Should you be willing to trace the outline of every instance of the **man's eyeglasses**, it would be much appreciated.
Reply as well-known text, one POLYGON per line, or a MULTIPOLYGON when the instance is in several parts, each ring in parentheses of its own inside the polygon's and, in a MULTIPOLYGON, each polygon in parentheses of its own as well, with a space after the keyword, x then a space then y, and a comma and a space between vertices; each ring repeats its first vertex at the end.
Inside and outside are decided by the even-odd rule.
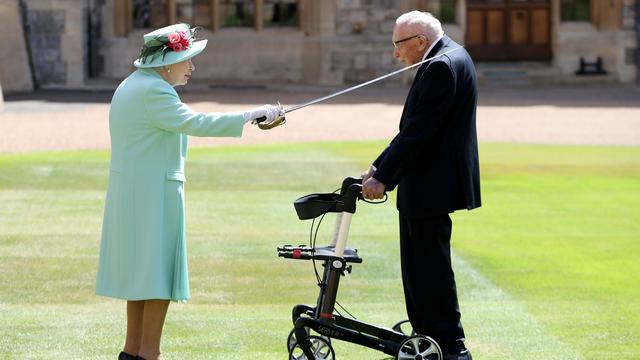
POLYGON ((406 38, 391 42, 393 43, 394 48, 398 48, 398 45, 402 43, 412 39, 424 35, 418 34, 406 38))

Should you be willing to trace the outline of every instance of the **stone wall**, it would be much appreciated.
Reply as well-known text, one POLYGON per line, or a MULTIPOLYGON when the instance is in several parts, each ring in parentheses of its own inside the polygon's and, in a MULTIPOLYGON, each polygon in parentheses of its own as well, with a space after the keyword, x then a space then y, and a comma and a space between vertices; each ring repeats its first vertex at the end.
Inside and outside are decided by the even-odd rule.
POLYGON ((336 73, 338 83, 355 83, 365 81, 387 73, 395 69, 391 41, 394 23, 398 15, 397 2, 386 0, 337 0, 335 8, 335 35, 331 42, 331 71, 336 73))
POLYGON ((202 29, 201 35, 209 40, 205 54, 195 57, 194 62, 199 78, 212 79, 211 83, 227 83, 236 81, 265 83, 270 82, 303 82, 302 65, 302 51, 305 38, 303 33, 299 29, 275 28, 270 28, 257 32, 251 29, 225 29, 212 33, 202 29))
MULTIPOLYGON (((395 19, 400 14, 418 6, 422 9, 437 12, 438 0, 306 0, 301 10, 301 28, 266 28, 259 31, 249 28, 225 28, 217 31, 201 30, 200 37, 210 39, 206 51, 193 60, 197 68, 196 78, 209 80, 212 84, 236 82, 250 83, 287 82, 334 85, 360 83, 400 68, 401 64, 393 58, 391 39, 395 19)), ((135 69, 132 65, 142 44, 142 35, 152 29, 135 29, 124 36, 114 35, 114 20, 119 15, 114 12, 114 0, 21 0, 25 3, 28 34, 37 83, 42 87, 75 88, 85 86, 90 73, 95 76, 121 79, 135 69), (89 43, 88 33, 98 35, 89 43)), ((638 39, 640 27, 637 23, 637 0, 611 0, 620 11, 620 26, 616 29, 609 21, 606 29, 588 22, 564 23, 559 20, 560 0, 552 0, 552 68, 569 77, 577 70, 580 57, 592 61, 599 56, 603 57, 605 69, 619 81, 629 82, 638 76, 638 39)), ((21 51, 19 44, 23 44, 17 0, 0 0, 0 30, 9 35, 16 47, 0 47, 0 76, 5 92, 32 88, 26 45, 21 51)), ((466 25, 466 0, 458 0, 455 11, 455 22, 443 24, 446 34, 463 45, 466 25)), ((386 80, 384 84, 405 83, 412 79, 409 72, 386 80)))
MULTIPOLYGON (((212 32, 206 29, 200 30, 199 36, 209 40, 207 49, 194 59, 198 79, 211 79, 212 83, 247 82, 300 82, 324 84, 340 84, 367 80, 395 69, 390 40, 394 22, 398 14, 397 2, 392 0, 339 0, 335 1, 321 1, 310 3, 303 28, 268 28, 258 31, 248 28, 225 28, 212 32)), ((106 77, 122 78, 134 70, 132 63, 139 51, 144 33, 150 29, 135 29, 125 37, 114 37, 113 21, 104 24, 101 54, 104 58, 104 73, 106 77)), ((113 1, 107 0, 102 10, 103 17, 107 19, 114 14, 113 1)))
POLYGON ((558 13, 554 20, 555 36, 553 44, 553 65, 560 69, 562 75, 572 76, 579 67, 579 62, 581 57, 590 62, 596 61, 599 56, 603 59, 603 67, 613 79, 625 83, 634 82, 637 70, 635 62, 629 59, 629 52, 633 53, 637 45, 636 38, 633 28, 632 14, 628 6, 635 5, 633 0, 626 0, 620 8, 622 22, 617 29, 602 29, 590 22, 560 22, 558 13))
MULTIPOLYGON (((337 0, 335 7, 335 21, 336 35, 331 41, 331 69, 337 83, 360 83, 388 73, 405 66, 393 58, 393 48, 391 40, 396 18, 403 13, 414 9, 418 4, 421 11, 429 11, 437 16, 439 7, 439 0, 408 1, 380 0, 337 0)), ((442 24, 446 34, 456 41, 462 43, 464 39, 462 27, 459 20, 463 18, 463 1, 459 1, 457 5, 455 22, 442 24)), ((410 71, 394 78, 388 78, 383 82, 393 84, 409 82, 414 76, 410 71)))
MULTIPOLYGON (((196 68, 195 79, 209 79, 213 83, 225 84, 236 81, 241 82, 300 82, 304 80, 302 75, 304 34, 300 30, 270 28, 259 32, 249 29, 223 29, 214 33, 206 29, 198 30, 198 38, 208 39, 207 48, 199 55, 192 59, 196 68)), ((132 64, 137 57, 143 42, 143 36, 148 30, 141 29, 130 32, 127 37, 121 37, 106 39, 102 41, 101 53, 104 57, 105 70, 104 76, 112 78, 123 78, 136 69, 132 64)))
POLYGON ((337 0, 335 7, 336 11, 335 20, 335 34, 344 36, 348 35, 359 34, 371 36, 390 35, 393 30, 393 24, 398 15, 397 2, 392 0, 337 0))

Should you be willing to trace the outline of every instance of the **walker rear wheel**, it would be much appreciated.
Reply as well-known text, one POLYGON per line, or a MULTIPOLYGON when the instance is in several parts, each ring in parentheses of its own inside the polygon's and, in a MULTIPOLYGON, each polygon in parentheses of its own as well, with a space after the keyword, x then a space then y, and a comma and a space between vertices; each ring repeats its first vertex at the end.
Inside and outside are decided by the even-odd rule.
MULTIPOLYGON (((306 338, 311 342, 311 350, 315 359, 316 360, 335 360, 335 354, 334 350, 329 342, 325 338, 318 336, 311 335, 306 338)), ((297 341, 293 345, 289 352, 289 360, 308 360, 302 349, 297 341)))
POLYGON ((394 331, 399 332, 407 336, 411 336, 416 335, 415 331, 413 329, 411 324, 409 320, 404 320, 395 324, 392 328, 394 331))
POLYGON ((410 336, 401 343, 399 349, 396 359, 399 360, 443 360, 443 355, 439 346, 434 340, 429 337, 421 335, 416 335, 414 336, 410 336))

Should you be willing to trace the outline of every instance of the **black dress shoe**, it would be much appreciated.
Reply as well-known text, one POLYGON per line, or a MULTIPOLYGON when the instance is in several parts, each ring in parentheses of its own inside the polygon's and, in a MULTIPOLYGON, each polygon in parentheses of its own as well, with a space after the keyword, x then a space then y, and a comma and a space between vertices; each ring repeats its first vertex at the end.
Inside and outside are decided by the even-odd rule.
POLYGON ((470 352, 468 349, 464 349, 459 351, 455 353, 445 353, 443 359, 444 360, 472 360, 472 357, 470 352))
POLYGON ((139 358, 135 355, 133 355, 123 352, 121 352, 119 355, 118 360, 136 360, 139 358))

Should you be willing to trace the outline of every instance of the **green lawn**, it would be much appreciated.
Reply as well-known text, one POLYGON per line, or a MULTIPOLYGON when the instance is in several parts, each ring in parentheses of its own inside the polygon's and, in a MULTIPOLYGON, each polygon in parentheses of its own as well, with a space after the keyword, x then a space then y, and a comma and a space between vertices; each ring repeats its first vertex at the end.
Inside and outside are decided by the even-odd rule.
MULTIPOLYGON (((632 359, 640 352, 640 235, 640 148, 483 144, 481 148, 483 208, 454 214, 454 260, 466 332, 475 360, 632 359)), ((311 263, 277 258, 275 249, 278 245, 307 243, 310 222, 297 220, 291 201, 308 193, 333 191, 344 176, 358 175, 385 145, 381 142, 227 147, 192 150, 187 165, 187 221, 192 300, 187 304, 171 304, 162 345, 167 359, 286 359, 285 340, 291 327, 290 310, 297 303, 314 303, 317 291, 311 263)), ((94 296, 94 284, 108 165, 108 152, 0 155, 0 359, 115 359, 124 339, 124 302, 94 296)), ((354 266, 353 274, 342 281, 338 299, 355 316, 371 323, 389 326, 405 317, 398 262, 397 223, 393 193, 388 203, 380 205, 360 204, 350 232, 350 246, 359 248, 365 263, 354 266)), ((386 359, 385 354, 335 341, 336 356, 341 360, 386 359)), ((318 240, 327 243, 333 223, 333 217, 326 219, 318 240)))

